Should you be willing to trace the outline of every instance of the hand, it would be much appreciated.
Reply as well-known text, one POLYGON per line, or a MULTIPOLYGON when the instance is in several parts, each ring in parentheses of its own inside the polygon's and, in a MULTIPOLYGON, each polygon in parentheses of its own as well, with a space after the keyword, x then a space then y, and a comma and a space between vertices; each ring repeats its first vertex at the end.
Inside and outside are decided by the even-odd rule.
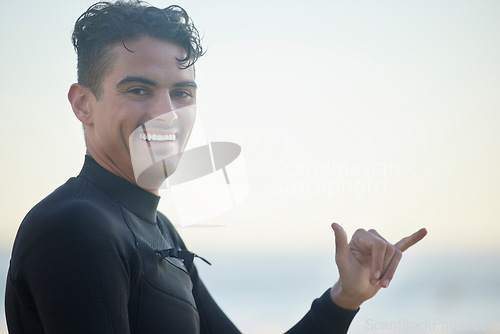
POLYGON ((373 297, 381 287, 388 287, 395 273, 404 251, 424 238, 427 233, 425 228, 421 229, 410 236, 402 239, 393 246, 374 230, 367 231, 360 229, 355 232, 349 244, 347 242, 347 234, 339 224, 333 223, 331 228, 335 231, 336 254, 335 258, 340 277, 338 281, 330 291, 331 299, 339 306, 348 309, 356 310, 365 301, 373 297))

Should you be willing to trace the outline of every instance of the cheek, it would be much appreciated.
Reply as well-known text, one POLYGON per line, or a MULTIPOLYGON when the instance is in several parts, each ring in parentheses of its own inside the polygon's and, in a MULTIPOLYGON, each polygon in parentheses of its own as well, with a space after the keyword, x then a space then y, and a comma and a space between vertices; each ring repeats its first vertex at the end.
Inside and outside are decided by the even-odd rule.
POLYGON ((179 116, 179 121, 181 122, 185 132, 188 134, 190 133, 194 125, 196 118, 196 109, 193 107, 188 107, 183 110, 178 114, 179 116))
POLYGON ((194 125, 196 118, 196 112, 194 111, 191 113, 189 113, 188 117, 188 123, 187 128, 189 128, 189 131, 190 133, 194 125))
POLYGON ((138 132, 143 132, 142 127, 143 124, 149 120, 144 117, 137 117, 141 116, 133 113, 127 113, 129 114, 124 113, 124 117, 122 117, 116 124, 120 124, 120 131, 123 137, 128 141, 130 137, 135 133, 137 135, 138 132))

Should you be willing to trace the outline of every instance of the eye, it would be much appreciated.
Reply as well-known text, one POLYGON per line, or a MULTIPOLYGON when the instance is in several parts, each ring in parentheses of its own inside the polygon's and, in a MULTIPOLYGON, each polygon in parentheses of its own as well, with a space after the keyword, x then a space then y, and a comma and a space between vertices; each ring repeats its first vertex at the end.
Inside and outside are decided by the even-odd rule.
POLYGON ((142 88, 133 88, 128 91, 128 92, 135 95, 140 96, 142 96, 148 94, 148 91, 146 89, 142 88))
POLYGON ((184 90, 177 90, 172 93, 173 96, 177 98, 185 98, 192 97, 193 95, 190 91, 184 90))

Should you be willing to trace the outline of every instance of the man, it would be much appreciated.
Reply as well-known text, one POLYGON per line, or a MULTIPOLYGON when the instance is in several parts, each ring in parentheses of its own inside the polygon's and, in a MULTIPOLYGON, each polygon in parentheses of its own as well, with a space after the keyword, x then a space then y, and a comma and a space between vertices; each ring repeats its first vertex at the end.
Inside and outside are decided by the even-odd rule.
MULTIPOLYGON (((78 83, 71 86, 68 95, 74 114, 83 123, 87 152, 84 165, 78 177, 72 178, 35 206, 24 219, 19 229, 13 249, 6 290, 6 315, 10 333, 235 333, 239 332, 212 299, 199 277, 192 261, 195 255, 189 252, 168 219, 156 210, 159 199, 158 190, 163 181, 174 172, 190 134, 195 118, 196 89, 194 63, 203 53, 197 32, 186 13, 180 7, 172 6, 162 10, 139 3, 100 3, 93 5, 77 20, 72 41, 78 54, 78 83)), ((362 302, 374 296, 381 287, 387 287, 395 272, 403 251, 423 238, 427 232, 423 229, 392 246, 375 231, 358 230, 348 245, 346 234, 338 224, 332 224, 336 242, 336 260, 340 275, 339 281, 313 302, 311 309, 289 332, 294 333, 345 333, 362 302)))

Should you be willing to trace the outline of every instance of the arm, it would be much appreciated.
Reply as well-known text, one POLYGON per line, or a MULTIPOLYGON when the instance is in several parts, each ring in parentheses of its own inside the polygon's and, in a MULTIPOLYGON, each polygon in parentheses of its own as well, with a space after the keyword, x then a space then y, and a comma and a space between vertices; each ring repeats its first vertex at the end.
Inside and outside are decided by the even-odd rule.
MULTIPOLYGON (((192 292, 196 303, 200 319, 200 333, 204 334, 215 333, 213 334, 224 333, 231 333, 238 334, 240 332, 227 316, 220 308, 212 297, 201 279, 193 262, 185 263, 186 267, 188 270, 193 286, 192 292)), ((172 238, 176 246, 184 250, 188 250, 182 239, 172 224, 164 215, 160 213, 161 219, 164 223, 164 228, 168 231, 168 235, 172 238)))
MULTIPOLYGON (((363 301, 372 297, 380 288, 380 280, 387 286, 386 279, 390 282, 401 258, 402 252, 423 238, 426 234, 425 228, 408 237, 403 239, 395 245, 390 244, 373 230, 367 231, 359 230, 354 234, 350 244, 347 244, 347 236, 339 224, 332 224, 336 238, 336 260, 340 274, 340 279, 333 288, 329 289, 319 298, 314 301, 308 313, 292 328, 287 333, 294 334, 302 333, 306 334, 315 333, 334 333, 341 334, 346 333, 351 322, 363 301), (377 279, 370 280, 373 272, 380 271, 381 273, 377 279)), ((240 333, 214 301, 198 276, 195 266, 191 264, 188 268, 193 282, 193 292, 200 314, 202 333, 240 333)), ((167 227, 182 249, 187 249, 173 227, 169 223, 167 227)))
POLYGON ((358 310, 350 310, 341 308, 332 301, 330 295, 330 289, 328 289, 322 296, 313 302, 311 308, 301 320, 296 325, 286 332, 288 334, 302 334, 320 333, 341 334, 345 334, 358 310))
POLYGON ((199 277, 195 266, 193 264, 189 270, 193 285, 193 293, 197 306, 200 318, 201 334, 218 333, 237 334, 241 333, 216 303, 199 277))

